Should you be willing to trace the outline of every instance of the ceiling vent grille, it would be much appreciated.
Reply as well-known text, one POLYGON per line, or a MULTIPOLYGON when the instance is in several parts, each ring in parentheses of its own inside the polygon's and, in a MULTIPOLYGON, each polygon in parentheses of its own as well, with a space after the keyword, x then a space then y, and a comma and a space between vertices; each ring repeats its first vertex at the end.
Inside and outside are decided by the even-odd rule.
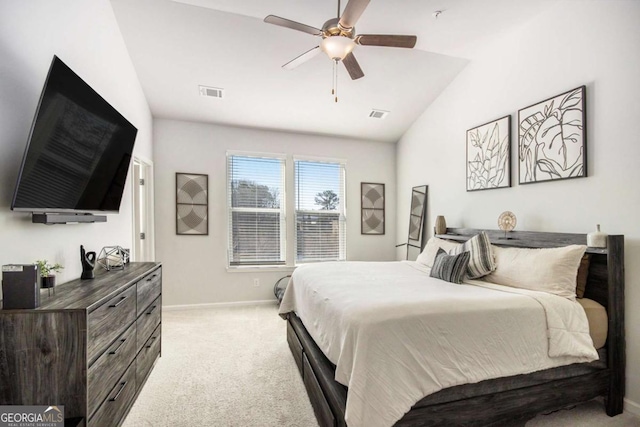
POLYGON ((201 96, 216 98, 223 98, 224 90, 225 89, 219 88, 209 87, 203 86, 199 86, 199 92, 201 96))
POLYGON ((380 119, 384 119, 389 113, 389 111, 380 110, 374 109, 372 109, 369 115, 370 118, 380 119))

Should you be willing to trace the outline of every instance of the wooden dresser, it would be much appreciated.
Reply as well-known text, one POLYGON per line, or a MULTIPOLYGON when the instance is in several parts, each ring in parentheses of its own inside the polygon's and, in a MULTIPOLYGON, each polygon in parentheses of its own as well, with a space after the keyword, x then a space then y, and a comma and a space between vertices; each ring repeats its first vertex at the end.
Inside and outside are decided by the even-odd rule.
POLYGON ((106 271, 96 267, 95 280, 75 280, 56 287, 55 295, 48 296, 43 290, 40 308, 31 310, 0 310, 0 405, 64 405, 65 418, 83 419, 86 425, 111 427, 121 424, 145 382, 161 350, 161 315, 162 271, 160 263, 128 263, 124 270, 106 271))

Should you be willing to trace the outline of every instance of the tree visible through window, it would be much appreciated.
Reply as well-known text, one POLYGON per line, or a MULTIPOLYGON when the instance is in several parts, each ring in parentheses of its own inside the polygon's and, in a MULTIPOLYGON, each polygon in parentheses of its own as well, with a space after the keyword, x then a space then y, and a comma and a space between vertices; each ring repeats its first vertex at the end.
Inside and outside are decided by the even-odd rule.
POLYGON ((346 260, 346 222, 344 204, 344 179, 345 169, 343 163, 337 163, 295 160, 296 228, 296 262, 306 262, 336 260, 346 260))
POLYGON ((317 193, 315 200, 315 204, 321 206, 321 210, 335 210, 339 203, 339 198, 336 193, 332 190, 325 190, 325 191, 317 193))

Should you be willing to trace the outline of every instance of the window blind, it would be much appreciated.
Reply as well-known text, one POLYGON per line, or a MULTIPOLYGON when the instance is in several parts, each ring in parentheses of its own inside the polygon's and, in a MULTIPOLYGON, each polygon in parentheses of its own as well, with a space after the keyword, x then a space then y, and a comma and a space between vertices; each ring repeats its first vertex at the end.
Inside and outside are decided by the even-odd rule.
POLYGON ((285 160, 281 158, 275 158, 232 155, 227 155, 227 162, 229 245, 229 265, 234 266, 259 265, 278 265, 285 264, 285 252, 286 234, 284 192, 285 160))
POLYGON ((296 235, 296 263, 338 260, 346 260, 346 226, 345 203, 345 163, 295 160, 295 205, 296 235))

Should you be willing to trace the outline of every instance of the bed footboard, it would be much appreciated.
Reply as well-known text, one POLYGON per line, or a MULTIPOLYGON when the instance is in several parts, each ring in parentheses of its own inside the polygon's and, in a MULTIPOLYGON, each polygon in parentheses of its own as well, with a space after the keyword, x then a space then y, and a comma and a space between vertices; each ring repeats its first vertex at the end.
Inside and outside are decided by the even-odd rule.
MULTIPOLYGON (((457 425, 474 426, 521 426, 541 412, 551 411, 587 401, 599 396, 607 396, 611 374, 607 367, 606 356, 603 351, 603 360, 581 365, 571 365, 531 374, 485 381, 475 384, 457 386, 433 394, 420 401, 400 420, 396 423, 396 427, 431 426, 453 426, 457 425), (548 381, 548 377, 558 378, 548 381)), ((344 416, 346 404, 347 388, 334 380, 335 367, 317 346, 295 313, 289 313, 287 329, 287 341, 306 388, 320 427, 335 426, 346 427, 344 416)))

